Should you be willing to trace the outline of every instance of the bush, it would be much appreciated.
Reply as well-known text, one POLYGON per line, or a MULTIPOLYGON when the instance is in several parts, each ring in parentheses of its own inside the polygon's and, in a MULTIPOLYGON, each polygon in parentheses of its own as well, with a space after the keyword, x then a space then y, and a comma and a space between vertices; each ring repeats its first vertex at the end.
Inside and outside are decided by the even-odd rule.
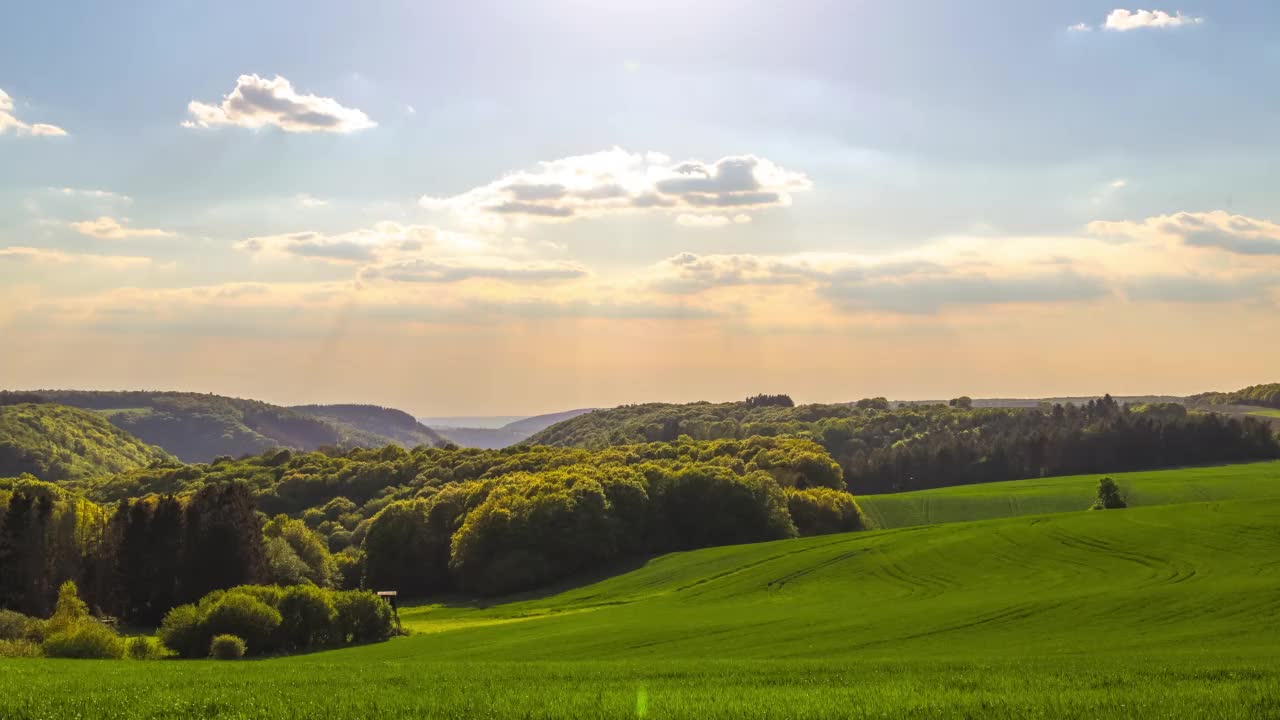
POLYGON ((41 656, 41 649, 39 644, 31 640, 25 639, 0 639, 0 658, 35 658, 41 656))
POLYGON ((157 634, 163 645, 185 658, 201 657, 207 646, 207 638, 201 626, 202 615, 196 605, 183 605, 174 608, 167 613, 162 622, 157 634))
POLYGON ((859 508, 851 494, 820 487, 814 487, 805 490, 789 491, 788 496, 788 509, 792 519, 800 535, 807 536, 854 531, 864 528, 859 508))
POLYGON ((41 647, 44 655, 51 658, 100 659, 122 659, 125 655, 125 642, 111 629, 102 624, 92 620, 87 620, 64 630, 53 633, 46 638, 41 647))
POLYGON ((130 637, 126 642, 126 649, 128 657, 137 660, 153 660, 166 658, 167 654, 164 648, 157 640, 144 636, 130 637))
POLYGON ((221 634, 212 638, 210 648, 209 656, 214 659, 221 660, 239 660, 246 654, 246 642, 235 635, 221 634))
POLYGON ((341 642, 359 643, 387 640, 394 633, 394 619, 389 604, 370 591, 356 591, 334 593, 334 602, 337 612, 337 625, 341 642))
POLYGON ((60 586, 58 598, 54 613, 45 624, 45 632, 50 635, 66 632, 73 629, 81 624, 89 621, 89 613, 86 605, 78 596, 78 590, 76 585, 73 581, 67 580, 60 586))
POLYGON ((313 586, 293 586, 285 590, 279 604, 279 610, 282 620, 280 627, 283 644, 286 649, 293 651, 306 650, 327 645, 338 639, 337 612, 330 593, 313 586))
POLYGON ((273 641, 282 622, 282 617, 278 610, 251 596, 240 592, 228 592, 209 608, 200 625, 205 637, 220 635, 234 635, 242 638, 249 649, 256 654, 267 652, 275 646, 273 641))
POLYGON ((40 620, 13 611, 0 609, 0 641, 40 641, 41 637, 40 620))
POLYGON ((1099 481, 1096 500, 1091 507, 1092 510, 1121 509, 1126 508, 1127 504, 1118 486, 1112 478, 1104 477, 1099 481))

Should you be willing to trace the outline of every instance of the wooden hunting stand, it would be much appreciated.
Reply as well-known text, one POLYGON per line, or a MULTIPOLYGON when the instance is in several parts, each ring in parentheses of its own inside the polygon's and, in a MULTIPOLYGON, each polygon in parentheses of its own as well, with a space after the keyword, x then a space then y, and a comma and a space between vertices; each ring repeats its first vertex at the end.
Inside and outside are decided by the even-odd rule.
POLYGON ((401 623, 398 615, 397 600, 398 591, 392 590, 375 591, 379 598, 388 603, 392 610, 396 623, 397 631, 401 631, 401 623))

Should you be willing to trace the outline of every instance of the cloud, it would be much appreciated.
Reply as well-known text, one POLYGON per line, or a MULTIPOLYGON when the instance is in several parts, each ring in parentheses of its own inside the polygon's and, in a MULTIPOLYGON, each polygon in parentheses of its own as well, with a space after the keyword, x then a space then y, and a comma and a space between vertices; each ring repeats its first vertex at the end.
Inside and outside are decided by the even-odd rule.
POLYGON ((313 260, 331 264, 359 266, 357 274, 358 282, 449 283, 478 279, 512 282, 542 282, 579 279, 590 275, 586 267, 574 262, 532 258, 536 252, 559 249, 549 244, 532 244, 520 238, 481 237, 442 230, 433 226, 403 225, 393 222, 380 222, 371 227, 344 233, 330 234, 312 231, 249 238, 236 244, 235 248, 269 260, 313 260))
POLYGON ((906 314, 934 314, 948 307, 1043 303, 1095 300, 1112 294, 1103 278, 1070 268, 1058 268, 1051 265, 1012 266, 989 262, 971 262, 958 257, 937 260, 908 256, 870 257, 845 254, 804 254, 780 256, 738 255, 700 255, 685 252, 656 264, 653 287, 661 292, 685 294, 738 286, 804 286, 842 311, 906 314))
POLYGON ((741 214, 732 216, 720 215, 706 215, 683 213, 675 218, 678 225, 691 228, 721 228, 733 224, 749 224, 752 220, 751 215, 741 214))
POLYGON ((1186 16, 1179 11, 1172 15, 1164 11, 1154 10, 1143 10, 1131 11, 1124 9, 1115 9, 1106 18, 1103 28, 1109 31, 1123 32, 1141 29, 1165 29, 1204 23, 1203 18, 1186 16))
POLYGON ((147 257, 127 256, 114 256, 90 254, 70 253, 58 250, 27 247, 0 247, 0 268, 10 263, 49 265, 68 265, 83 264, 114 269, 125 269, 153 265, 152 259, 147 257))
POLYGON ((473 279, 487 279, 520 282, 537 282, 578 279, 589 275, 588 269, 575 262, 514 261, 506 259, 470 259, 436 260, 424 258, 416 258, 365 268, 360 272, 360 281, 365 282, 384 281, 415 283, 450 283, 473 279))
POLYGON ((144 238, 173 237, 174 233, 158 229, 136 228, 126 226, 127 218, 122 222, 108 216, 102 216, 94 220, 69 223, 71 227, 81 234, 101 239, 121 239, 144 238))
POLYGON ((1220 211, 1206 212, 1184 212, 1148 218, 1140 222, 1122 221, 1094 221, 1087 226, 1088 231, 1095 236, 1120 240, 1175 241, 1194 248, 1215 249, 1238 255, 1255 256, 1280 256, 1280 225, 1272 222, 1220 211))
POLYGON ((790 205, 793 193, 810 189, 813 183, 803 174, 786 170, 769 160, 752 155, 722 158, 710 164, 699 161, 672 162, 667 156, 656 153, 632 153, 616 148, 606 151, 542 162, 535 169, 512 173, 500 179, 452 197, 422 196, 420 206, 431 210, 451 210, 472 226, 500 227, 505 217, 531 221, 562 221, 636 212, 672 212, 691 216, 690 210, 731 209, 748 218, 744 212, 790 205))
POLYGON ((1280 276, 1273 274, 1256 274, 1244 277, 1219 277, 1204 275, 1157 275, 1137 278, 1125 284, 1122 289, 1130 300, 1139 301, 1175 303, 1220 303, 1264 297, 1280 284, 1280 276))
POLYGON ((181 124, 189 128, 206 128, 223 125, 256 128, 273 125, 287 132, 324 132, 347 133, 377 126, 363 111, 345 107, 332 98, 299 94, 288 80, 279 76, 270 80, 254 75, 240 75, 234 89, 217 105, 193 101, 187 106, 192 118, 181 124))
POLYGON ((64 136, 69 134, 61 128, 50 124, 40 123, 29 124, 18 119, 15 115, 15 105, 12 99, 4 90, 0 88, 0 136, 12 129, 17 135, 40 136, 64 136))
POLYGON ((98 189, 90 189, 67 187, 51 187, 48 191, 68 197, 86 198, 90 199, 132 204, 133 200, 130 196, 117 193, 110 191, 98 189))
POLYGON ((378 258, 385 259, 418 255, 440 257, 491 255, 526 255, 536 247, 518 238, 508 240, 440 230, 436 226, 408 225, 387 221, 349 232, 333 234, 311 231, 248 238, 235 244, 236 249, 270 259, 306 258, 338 263, 367 262, 378 258))
POLYGON ((818 294, 843 309, 886 312, 906 314, 934 314, 947 307, 1056 303, 1095 300, 1109 296, 1111 292, 1104 279, 1069 270, 1007 275, 988 274, 980 272, 952 273, 912 273, 897 277, 869 277, 854 273, 846 277, 837 277, 820 289, 818 294))
POLYGON ((1091 32, 1094 28, 1090 25, 1086 23, 1081 22, 1074 25, 1069 26, 1067 31, 1074 32, 1091 32))
POLYGON ((295 196, 295 200, 299 207, 306 209, 311 209, 328 206, 329 201, 324 199, 318 198, 307 193, 300 193, 295 196))

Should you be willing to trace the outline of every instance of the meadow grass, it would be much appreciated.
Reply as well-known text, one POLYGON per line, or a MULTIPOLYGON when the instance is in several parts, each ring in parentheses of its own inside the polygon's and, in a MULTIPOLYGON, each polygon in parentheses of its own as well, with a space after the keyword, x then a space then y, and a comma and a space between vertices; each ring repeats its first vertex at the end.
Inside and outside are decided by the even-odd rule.
POLYGON ((1088 508, 1094 499, 1099 478, 1109 476, 1116 480, 1131 507, 1218 500, 1280 497, 1280 462, 1271 461, 1245 464, 1120 473, 1103 473, 961 486, 895 494, 860 496, 859 505, 873 527, 884 529, 936 523, 958 522, 1049 513, 1072 512, 1088 508))
MULTIPOLYGON (((1280 499, 1251 499, 1154 505, 1117 511, 1065 513, 932 525, 674 553, 589 585, 495 602, 442 602, 401 609, 412 635, 383 643, 302 656, 249 662, 0 660, 0 718, 463 718, 1256 718, 1280 714, 1280 499)), ((1274 464, 1216 468, 1222 483, 1251 487, 1272 477, 1274 464)), ((1213 485, 1211 470, 1173 471, 1172 484, 1213 485)), ((1162 485, 1157 474, 1140 474, 1149 493, 1162 485)))

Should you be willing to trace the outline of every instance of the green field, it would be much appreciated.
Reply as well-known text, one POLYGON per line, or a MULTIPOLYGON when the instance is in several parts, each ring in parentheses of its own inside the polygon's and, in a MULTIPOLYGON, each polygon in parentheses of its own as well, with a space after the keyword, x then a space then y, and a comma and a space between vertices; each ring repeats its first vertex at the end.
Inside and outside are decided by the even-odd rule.
MULTIPOLYGON (((0 718, 1256 718, 1280 715, 1280 492, 1269 498, 1277 464, 1125 475, 1145 499, 1196 500, 1235 487, 1245 498, 1164 504, 1097 513, 1077 509, 1089 502, 1089 481, 1078 479, 1027 482, 1045 497, 1072 497, 1071 512, 923 526, 662 555, 631 571, 582 586, 485 606, 460 601, 402 610, 412 636, 368 646, 284 659, 219 664, 210 661, 0 661, 0 718)), ((901 495, 930 496, 949 518, 990 514, 979 487, 901 495)))
POLYGON ((1254 410, 1248 413, 1249 415, 1272 418, 1280 418, 1280 410, 1267 408, 1269 409, 1260 409, 1254 410))
MULTIPOLYGON (((859 498, 859 504, 873 527, 886 529, 928 524, 958 522, 1051 513, 1073 512, 1087 508, 1093 500, 1100 474, 961 486, 897 494, 865 496, 859 498)), ((1121 488, 1131 507, 1220 500, 1280 497, 1280 462, 1260 462, 1247 464, 1111 474, 1121 488)))

